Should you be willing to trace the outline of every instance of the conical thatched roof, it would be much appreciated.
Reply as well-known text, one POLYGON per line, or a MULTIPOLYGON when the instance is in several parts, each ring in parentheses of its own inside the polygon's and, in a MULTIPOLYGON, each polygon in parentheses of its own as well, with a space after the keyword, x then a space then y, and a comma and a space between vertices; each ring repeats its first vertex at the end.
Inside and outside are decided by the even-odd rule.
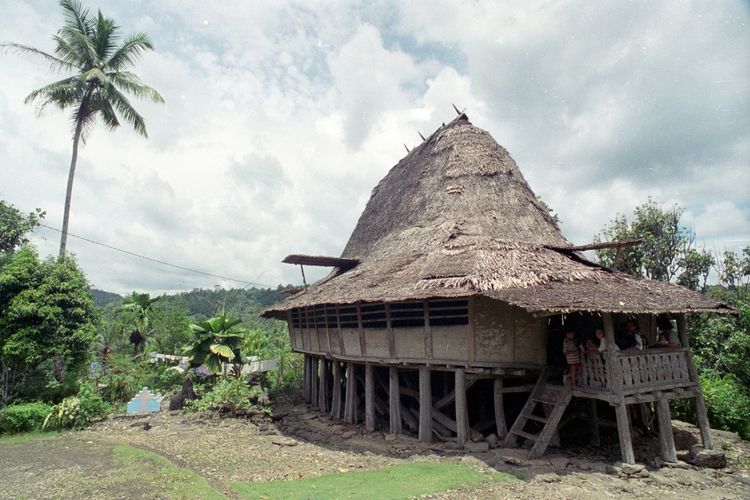
POLYGON ((464 114, 435 132, 397 164, 376 187, 343 252, 342 258, 359 259, 360 264, 346 271, 335 270, 327 277, 266 311, 265 315, 275 315, 292 308, 323 304, 348 304, 358 302, 388 302, 443 297, 488 296, 534 311, 686 312, 727 310, 724 306, 689 290, 673 285, 637 279, 592 264, 575 253, 563 250, 571 245, 562 235, 546 208, 539 203, 511 156, 485 131, 473 126, 464 114))

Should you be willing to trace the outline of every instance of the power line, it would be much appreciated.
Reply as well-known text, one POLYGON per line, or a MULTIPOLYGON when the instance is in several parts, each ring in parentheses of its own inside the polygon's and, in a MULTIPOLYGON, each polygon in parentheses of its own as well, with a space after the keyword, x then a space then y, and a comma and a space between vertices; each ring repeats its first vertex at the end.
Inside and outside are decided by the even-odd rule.
MULTIPOLYGON (((210 273, 167 262, 161 260, 146 256, 127 250, 116 247, 68 232, 68 236, 72 237, 97 245, 136 257, 163 265, 194 273, 216 278, 227 280, 247 285, 260 286, 266 288, 274 288, 271 286, 251 281, 247 281, 210 273)), ((39 224, 39 226, 61 233, 63 232, 56 228, 43 224, 39 224)), ((263 274, 262 272, 259 277, 263 274)))

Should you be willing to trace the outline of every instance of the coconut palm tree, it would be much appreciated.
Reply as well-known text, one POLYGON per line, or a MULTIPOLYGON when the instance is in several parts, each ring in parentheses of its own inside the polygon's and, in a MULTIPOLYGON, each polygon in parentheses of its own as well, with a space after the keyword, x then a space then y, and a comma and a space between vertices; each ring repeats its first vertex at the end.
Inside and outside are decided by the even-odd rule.
POLYGON ((24 44, 6 43, 1 45, 31 55, 36 56, 49 63, 52 69, 73 73, 72 75, 44 86, 30 93, 25 99, 25 103, 38 103, 40 111, 50 104, 63 110, 72 109, 73 147, 66 192, 59 256, 64 257, 65 253, 73 185, 80 141, 85 142, 97 119, 101 120, 108 130, 119 128, 121 119, 131 125, 138 134, 147 137, 144 119, 132 106, 125 94, 161 103, 164 99, 157 91, 146 85, 129 69, 143 53, 154 48, 149 37, 143 33, 134 33, 121 40, 119 27, 114 20, 104 17, 100 10, 95 16, 76 0, 63 0, 59 3, 63 9, 65 18, 64 25, 53 38, 56 43, 54 55, 24 44))

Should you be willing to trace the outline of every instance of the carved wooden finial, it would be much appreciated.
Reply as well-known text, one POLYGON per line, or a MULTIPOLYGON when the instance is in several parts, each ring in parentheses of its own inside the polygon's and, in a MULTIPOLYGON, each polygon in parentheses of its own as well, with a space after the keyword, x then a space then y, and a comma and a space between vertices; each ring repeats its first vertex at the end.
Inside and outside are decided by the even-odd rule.
POLYGON ((404 146, 408 154, 410 152, 409 148, 404 144, 404 146))
POLYGON ((422 135, 420 131, 418 131, 419 136, 420 136, 423 141, 426 140, 424 136, 422 135))

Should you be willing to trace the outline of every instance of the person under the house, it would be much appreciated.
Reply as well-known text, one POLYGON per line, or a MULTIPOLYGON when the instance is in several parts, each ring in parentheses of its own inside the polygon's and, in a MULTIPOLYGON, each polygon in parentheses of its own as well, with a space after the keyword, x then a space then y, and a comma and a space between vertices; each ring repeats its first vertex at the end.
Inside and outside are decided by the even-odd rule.
POLYGON ((565 356, 568 366, 570 382, 572 387, 576 388, 577 378, 581 368, 581 360, 578 346, 576 342, 576 332, 571 328, 565 329, 565 337, 562 350, 565 356))

